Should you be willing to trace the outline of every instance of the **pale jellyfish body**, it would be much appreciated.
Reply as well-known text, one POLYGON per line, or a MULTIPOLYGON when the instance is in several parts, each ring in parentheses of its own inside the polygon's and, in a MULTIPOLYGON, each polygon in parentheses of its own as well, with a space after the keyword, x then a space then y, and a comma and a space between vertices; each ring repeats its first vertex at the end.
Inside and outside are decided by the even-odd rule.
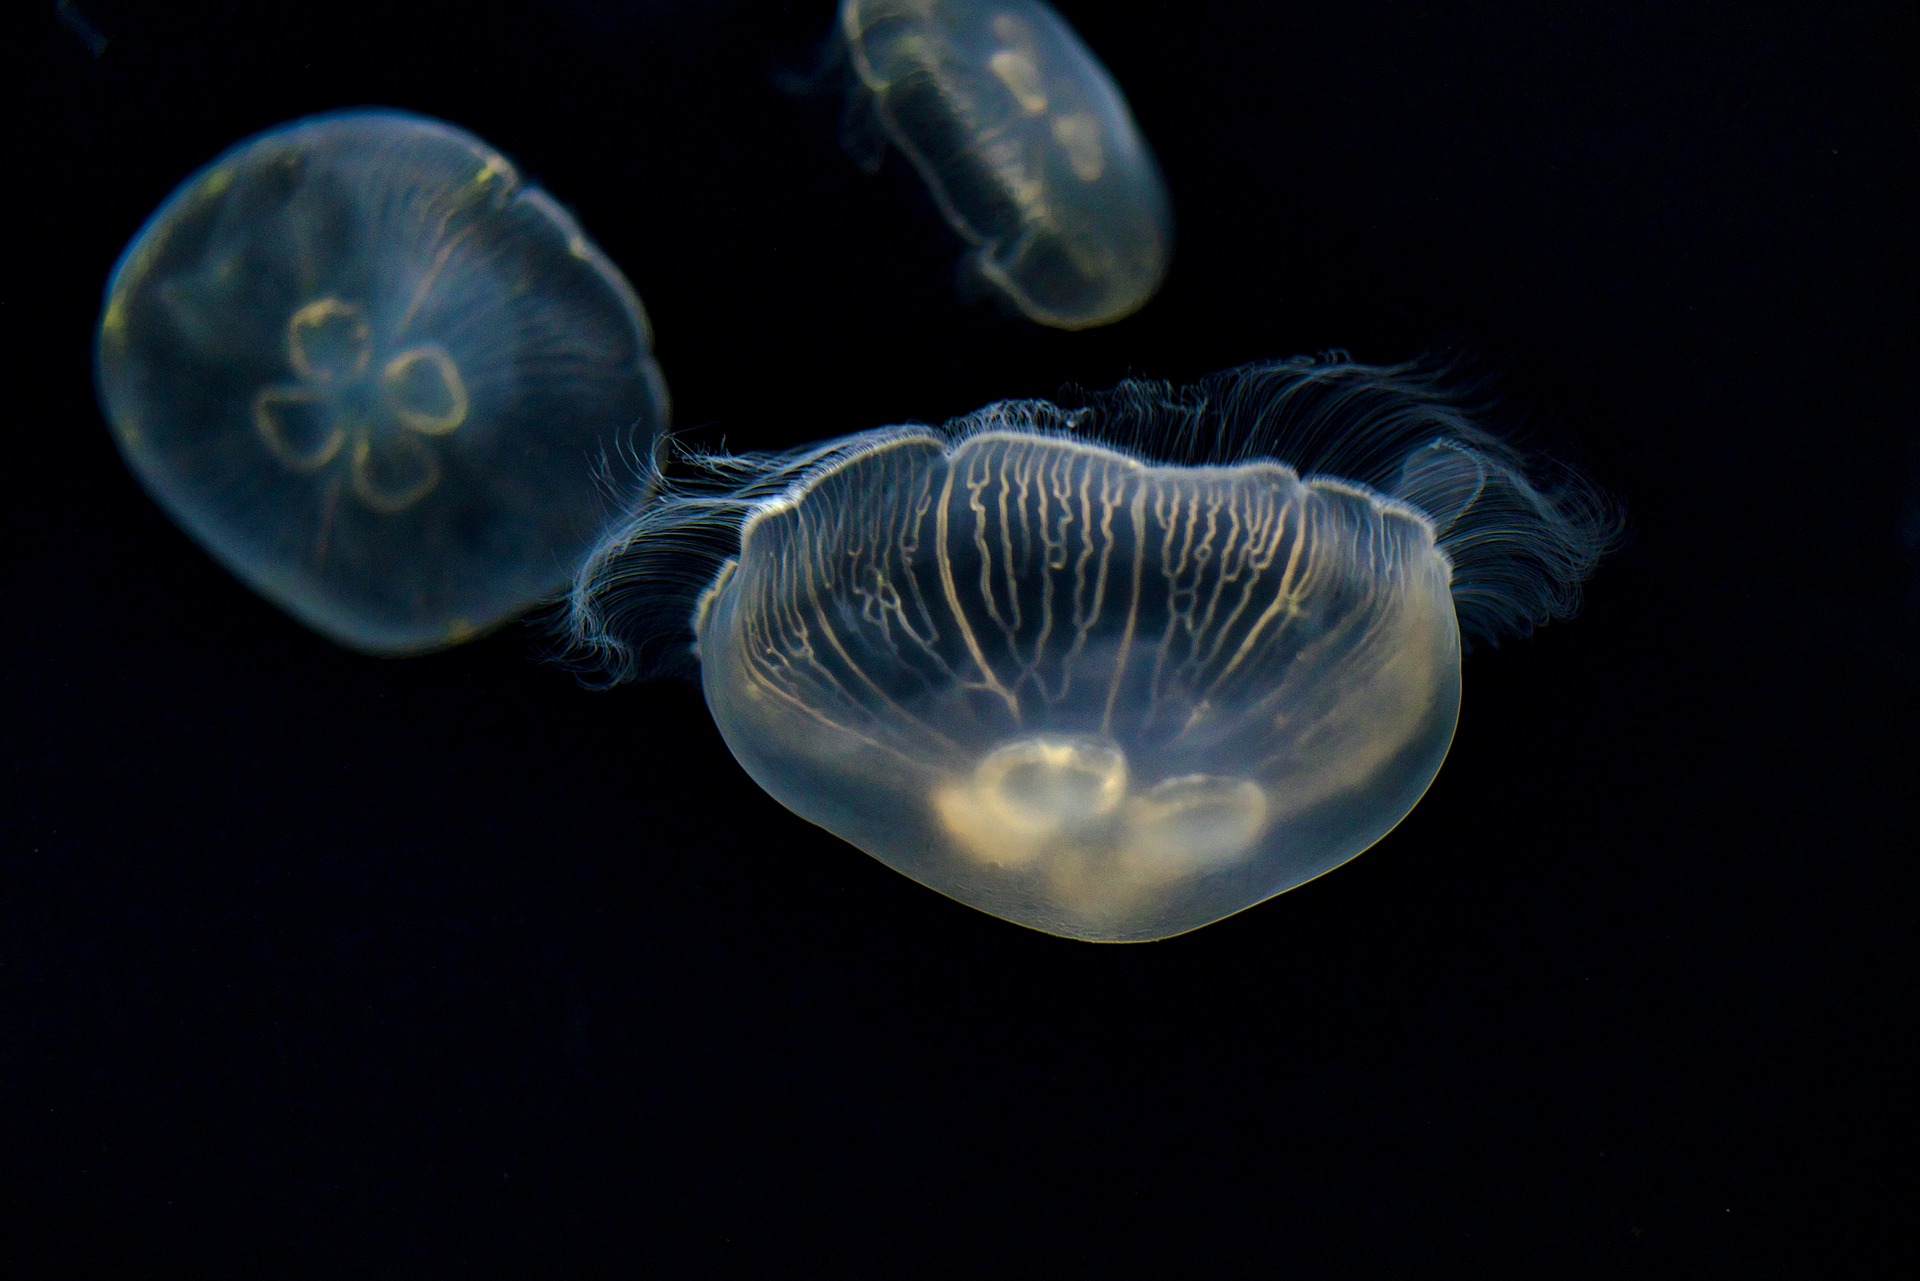
POLYGON ((855 118, 871 117, 921 174, 945 219, 972 248, 970 263, 983 279, 1029 318, 1056 328, 1078 329, 1110 323, 1136 311, 1153 295, 1165 274, 1171 249, 1171 213, 1160 171, 1113 79, 1060 16, 1040 0, 844 0, 839 31, 853 69, 855 118))
POLYGON ((697 628, 708 701, 727 741, 752 777, 786 805, 932 888, 1052 933, 1128 938, 1178 934, 1314 877, 1373 843, 1415 804, 1444 759, 1459 707, 1459 644, 1445 566, 1423 521, 1355 490, 1303 482, 1274 464, 1199 470, 1159 468, 1077 441, 988 433, 957 442, 915 435, 886 441, 821 475, 791 501, 758 513, 745 527, 739 563, 713 593, 697 628))
POLYGON ((1082 416, 1038 402, 1005 403, 944 428, 891 428, 776 460, 730 499, 681 493, 601 548, 575 601, 583 634, 620 649, 645 623, 629 597, 662 547, 737 502, 737 546, 700 598, 692 622, 706 697, 727 744, 752 777, 783 804, 925 885, 1006 919, 1062 936, 1111 941, 1165 938, 1217 920, 1317 877, 1376 843, 1412 809, 1442 767, 1461 706, 1461 635, 1561 612, 1605 541, 1604 509, 1580 491, 1557 504, 1527 484, 1511 452, 1442 408, 1421 417, 1401 372, 1295 363, 1227 374, 1186 397, 1148 385, 1125 387, 1082 416), (1260 447, 1269 428, 1353 462, 1381 484, 1306 474, 1265 457, 1171 465, 1061 429, 1069 426, 1204 456, 1192 431, 1226 416, 1260 447))
POLYGON ((559 590, 603 525, 603 461, 617 449, 650 452, 668 411, 645 314, 631 288, 564 211, 477 138, 436 121, 390 112, 354 112, 297 122, 240 144, 183 184, 130 244, 110 282, 97 348, 101 400, 129 467, 173 518, 243 581, 331 639, 372 652, 404 653, 460 642, 559 590))

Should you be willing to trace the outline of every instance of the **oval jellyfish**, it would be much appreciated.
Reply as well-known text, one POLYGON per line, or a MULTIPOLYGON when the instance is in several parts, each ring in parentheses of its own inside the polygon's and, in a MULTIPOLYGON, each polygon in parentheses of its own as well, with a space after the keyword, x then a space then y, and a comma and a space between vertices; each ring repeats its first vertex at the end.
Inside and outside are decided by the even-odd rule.
POLYGON ((625 448, 649 454, 666 423, 667 401, 644 312, 632 289, 565 211, 480 140, 448 125, 411 115, 367 110, 297 121, 237 145, 184 183, 149 220, 121 257, 108 286, 97 349, 99 395, 124 458, 150 493, 216 560, 302 621, 343 644, 382 654, 420 651, 459 642, 561 589, 605 522, 600 483, 606 453, 625 448))
POLYGON ((1117 321, 1144 306, 1165 276, 1171 245, 1171 214, 1159 169, 1111 76, 1058 14, 1039 0, 843 0, 839 32, 854 72, 849 121, 872 120, 920 172, 946 220, 972 248, 971 268, 1026 316, 1045 325, 1075 330, 1117 321))
POLYGON ((1442 766, 1460 707, 1462 636, 1492 636, 1565 614, 1615 529, 1608 505, 1571 474, 1550 490, 1530 480, 1520 455, 1473 424, 1417 369, 1296 361, 1229 371, 1184 392, 1159 384, 1128 383, 1072 414, 1045 402, 1004 402, 944 426, 885 428, 789 455, 696 458, 705 478, 675 487, 594 553, 573 601, 574 632, 626 673, 661 630, 650 593, 705 549, 717 566, 691 614, 702 683, 718 727, 745 770, 781 803, 920 882, 997 916, 1055 934, 1095 940, 1155 940, 1213 922, 1322 874, 1376 843, 1410 811, 1442 766))

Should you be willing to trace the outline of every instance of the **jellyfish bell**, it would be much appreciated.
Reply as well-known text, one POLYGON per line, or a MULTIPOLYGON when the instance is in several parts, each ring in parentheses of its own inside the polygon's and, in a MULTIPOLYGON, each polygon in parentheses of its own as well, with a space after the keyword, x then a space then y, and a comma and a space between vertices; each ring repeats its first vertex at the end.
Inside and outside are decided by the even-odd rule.
POLYGON ((1543 487, 1515 451, 1473 425, 1417 370, 1299 361, 1228 371, 1189 389, 1128 383, 1073 414, 1041 401, 1003 403, 941 427, 882 428, 794 454, 703 460, 706 478, 673 490, 601 546, 573 597, 575 633, 627 667, 662 622, 637 593, 703 544, 718 562, 692 616, 703 688, 723 737, 749 774, 783 804, 922 883, 997 916, 1058 935, 1112 941, 1165 938, 1228 916, 1330 870, 1376 843, 1415 806, 1446 758, 1460 706, 1462 637, 1489 637, 1567 613, 1613 530, 1608 505, 1574 479, 1543 487))
POLYGON ((889 143, 917 169, 945 220, 969 246, 967 271, 1031 320, 1056 328, 1079 329, 1112 323, 1138 310, 1156 292, 1167 270, 1172 238, 1170 203, 1156 162, 1111 76, 1057 12, 1040 0, 842 0, 838 35, 851 76, 845 141, 863 167, 876 168, 889 143))
POLYGON ((630 286, 564 210, 479 139, 447 124, 397 112, 366 110, 315 117, 270 130, 231 149, 176 189, 130 244, 110 279, 96 347, 99 394, 115 439, 135 476, 179 524, 240 579, 334 641, 375 653, 407 653, 458 643, 559 592, 605 523, 604 458, 619 449, 649 453, 666 425, 667 400, 644 310, 630 286))

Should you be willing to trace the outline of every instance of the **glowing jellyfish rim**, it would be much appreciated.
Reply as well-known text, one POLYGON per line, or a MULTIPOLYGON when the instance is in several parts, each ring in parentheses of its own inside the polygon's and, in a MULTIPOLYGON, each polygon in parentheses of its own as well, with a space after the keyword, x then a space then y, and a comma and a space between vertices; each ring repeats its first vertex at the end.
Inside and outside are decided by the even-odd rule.
POLYGON ((566 208, 472 130, 435 117, 384 107, 352 107, 286 120, 233 142, 175 184, 129 240, 109 275, 93 348, 96 394, 121 457, 150 498, 216 563, 300 624, 350 649, 385 657, 434 652, 500 627, 560 594, 600 531, 611 450, 662 449, 671 411, 650 317, 632 284, 566 208), (275 306, 289 308, 280 351, 235 337, 275 306), (185 379, 204 395, 146 404, 185 379), (505 454, 521 460, 511 476, 494 464, 505 454), (243 269, 213 275, 217 261, 243 269))
MULTIPOLYGON (((1461 639, 1492 639, 1573 612, 1581 585, 1620 528, 1614 505, 1571 469, 1555 469, 1555 486, 1535 485, 1525 456, 1473 423, 1442 380, 1419 366, 1369 367, 1338 357, 1241 367, 1180 390, 1161 383, 1127 383, 1070 412, 1044 401, 1002 402, 942 426, 885 428, 786 453, 737 456, 681 451, 695 477, 662 487, 662 500, 613 532, 589 561, 570 606, 571 636, 616 679, 673 666, 671 638, 697 635, 707 700, 736 760, 786 807, 909 876, 968 905, 1041 931, 1105 942, 1169 937, 1237 913, 1358 856, 1409 814, 1444 762, 1458 710, 1461 639), (1008 892, 929 871, 927 844, 909 830, 942 804, 964 824, 983 812, 958 793, 915 795, 876 774, 832 774, 819 762, 842 750, 829 727, 815 741, 760 724, 733 693, 734 609, 740 603, 753 533, 794 513, 862 464, 886 466, 888 453, 915 448, 950 465, 970 448, 1012 440, 1039 453, 1080 453, 1162 479, 1257 476, 1375 513, 1386 527, 1423 532, 1429 563, 1445 570, 1425 607, 1408 586, 1432 577, 1407 557, 1413 577, 1394 585, 1369 568, 1389 616, 1445 620, 1356 639, 1392 663, 1421 650, 1433 661, 1400 684, 1300 688, 1323 720, 1299 723, 1310 731, 1355 714, 1372 762, 1343 777, 1340 752, 1318 771, 1341 782, 1295 807, 1306 855, 1268 844, 1246 854, 1242 864, 1285 883, 1212 884, 1228 898, 1160 906, 1122 903, 1082 876, 1083 899, 1016 902, 1008 892), (1418 692, 1400 736, 1369 742, 1369 699, 1418 692), (676 605, 693 607, 676 622, 657 594, 663 581, 676 605), (877 798, 884 812, 877 821, 860 806, 877 798), (1306 461, 1297 467, 1272 460, 1287 453, 1306 461)), ((1233 801, 1235 777, 1185 778, 1164 759, 1132 788, 1121 769, 1101 781, 1102 740, 1017 721, 1016 766, 1066 762, 1051 781, 1081 791, 1044 793, 1107 823, 1123 796, 1134 817, 1156 788, 1176 788, 1151 815, 1176 814, 1191 796, 1225 804, 1215 815, 1259 827, 1268 813, 1233 801)), ((976 778, 1007 778, 1006 741, 984 740, 976 778)), ((1122 847, 1094 849, 1070 831, 1063 846, 1084 870, 1122 847)), ((820 524, 856 531, 841 551, 875 540, 856 515, 820 524)), ((824 669, 838 640, 823 628, 807 661, 824 669)), ((926 515, 928 505, 897 486, 879 500, 926 515)), ((783 541, 778 574, 816 563, 783 541)), ((1125 748, 1150 760, 1156 744, 1129 738, 1125 748)), ((849 651, 833 672, 864 678, 849 651)), ((835 619, 854 618, 842 591, 835 619)), ((1275 740, 1305 762, 1299 744, 1275 740)))

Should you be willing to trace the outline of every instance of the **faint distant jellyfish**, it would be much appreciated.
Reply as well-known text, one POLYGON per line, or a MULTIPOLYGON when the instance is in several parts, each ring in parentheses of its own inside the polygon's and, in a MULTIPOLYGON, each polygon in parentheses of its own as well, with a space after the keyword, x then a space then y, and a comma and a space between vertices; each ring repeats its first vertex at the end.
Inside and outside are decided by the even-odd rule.
POLYGON ((242 580, 333 640, 366 651, 403 654, 457 643, 560 591, 604 524, 604 458, 619 449, 650 453, 667 422, 667 398, 644 312, 632 289, 565 211, 477 138, 443 123, 399 113, 365 111, 310 118, 243 141, 179 187, 130 244, 110 279, 98 343, 99 392, 115 438, 135 475, 180 525, 242 580))
POLYGON ((1571 474, 1550 490, 1530 481, 1520 455, 1470 422, 1416 369, 1296 361, 1229 371, 1183 392, 1160 384, 1128 383, 1072 414, 1045 402, 1003 402, 945 426, 873 430, 797 454, 702 459, 707 478, 679 486, 608 540, 590 560, 572 606, 576 637, 598 646, 617 674, 635 670, 660 624, 647 589, 709 539, 720 564, 691 622, 706 698, 729 748, 758 783, 786 806, 920 882, 997 916, 1055 934, 1095 940, 1152 940, 1203 926, 1317 877, 1376 843, 1410 811, 1441 768, 1459 712, 1461 636, 1493 636, 1566 614, 1614 529, 1609 507, 1571 474))
POLYGON ((854 75, 849 113, 851 146, 868 145, 860 126, 874 124, 919 170, 945 218, 973 249, 968 260, 980 276, 1031 320, 1069 330, 1118 321, 1146 304, 1166 273, 1171 246, 1171 211, 1158 167, 1111 76, 1054 10, 1039 0, 843 0, 839 28, 854 75))

